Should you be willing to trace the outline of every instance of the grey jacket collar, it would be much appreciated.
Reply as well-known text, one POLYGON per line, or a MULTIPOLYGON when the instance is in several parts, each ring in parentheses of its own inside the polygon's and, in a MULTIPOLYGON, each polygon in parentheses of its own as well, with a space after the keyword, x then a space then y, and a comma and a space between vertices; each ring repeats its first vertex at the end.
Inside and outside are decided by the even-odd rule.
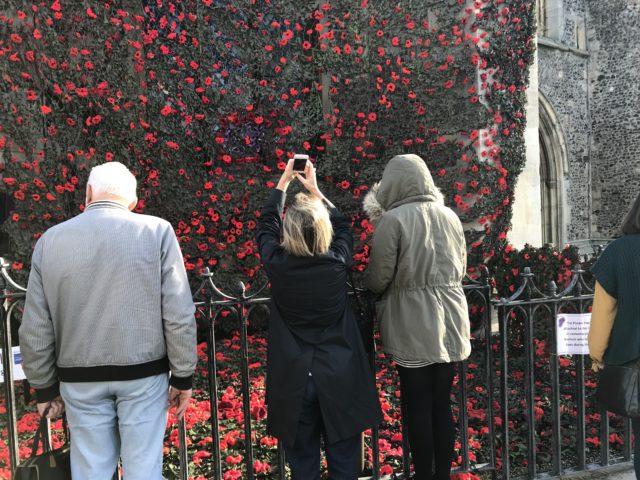
POLYGON ((114 201, 105 200, 96 201, 92 202, 86 206, 85 211, 101 208, 115 208, 122 209, 128 211, 128 207, 119 203, 114 201))

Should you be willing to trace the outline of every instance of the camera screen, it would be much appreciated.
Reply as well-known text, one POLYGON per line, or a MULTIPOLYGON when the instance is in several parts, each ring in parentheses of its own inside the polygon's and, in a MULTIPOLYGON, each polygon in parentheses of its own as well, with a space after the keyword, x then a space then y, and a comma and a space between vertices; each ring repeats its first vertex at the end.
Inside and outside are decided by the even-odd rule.
POLYGON ((304 171, 307 162, 307 158, 303 157, 301 158, 294 158, 294 161, 293 170, 298 171, 304 171))

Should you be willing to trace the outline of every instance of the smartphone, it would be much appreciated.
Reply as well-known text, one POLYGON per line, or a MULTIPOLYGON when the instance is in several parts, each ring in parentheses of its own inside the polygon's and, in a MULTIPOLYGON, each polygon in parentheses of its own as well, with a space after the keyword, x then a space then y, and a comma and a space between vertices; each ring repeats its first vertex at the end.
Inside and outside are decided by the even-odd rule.
POLYGON ((309 156, 305 154, 295 154, 294 157, 294 161, 293 170, 296 171, 304 171, 306 166, 307 161, 309 160, 309 156))

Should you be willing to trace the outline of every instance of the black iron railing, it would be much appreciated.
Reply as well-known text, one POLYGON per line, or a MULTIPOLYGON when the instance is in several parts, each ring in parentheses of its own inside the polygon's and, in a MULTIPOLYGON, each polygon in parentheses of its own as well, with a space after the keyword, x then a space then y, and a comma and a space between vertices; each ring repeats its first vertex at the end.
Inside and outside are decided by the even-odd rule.
POLYGON ((557 352, 556 319, 562 313, 590 313, 594 290, 585 281, 585 272, 578 266, 572 272, 572 279, 565 289, 558 293, 555 281, 549 281, 544 292, 535 285, 533 273, 526 267, 520 276, 522 283, 511 297, 494 300, 499 324, 500 361, 499 366, 502 434, 500 440, 503 478, 511 478, 516 464, 529 479, 544 474, 559 475, 571 472, 597 468, 631 459, 630 419, 616 418, 596 405, 591 396, 595 386, 595 378, 587 382, 584 374, 594 374, 584 366, 591 360, 585 355, 559 356, 557 352), (624 446, 616 450, 622 454, 613 459, 609 438, 610 420, 619 424, 623 433, 624 446), (586 420, 600 417, 597 440, 587 450, 587 437, 594 441, 593 428, 587 433, 586 420), (527 455, 519 455, 522 461, 515 460, 514 447, 523 447, 527 455), (516 379, 510 374, 514 367, 525 376, 516 379), (524 439, 523 445, 512 442, 514 434, 520 440, 524 439), (510 422, 514 413, 524 422, 510 422), (536 405, 545 405, 545 409, 536 410, 536 405), (586 393, 586 385, 591 388, 586 393))
MULTIPOLYGON (((203 281, 195 295, 196 305, 207 330, 209 393, 211 412, 211 429, 213 441, 213 479, 222 479, 221 453, 218 432, 218 385, 217 378, 215 325, 222 312, 231 312, 237 321, 240 334, 241 362, 240 368, 243 405, 244 412, 249 412, 250 385, 249 372, 249 351, 247 329, 249 318, 256 308, 266 308, 271 299, 262 293, 266 287, 259 288, 256 293, 248 294, 244 285, 239 283, 236 296, 224 293, 213 283, 213 275, 207 271, 203 276, 203 281)), ((478 329, 485 336, 482 340, 484 347, 485 365, 492 365, 491 333, 490 322, 490 286, 486 272, 479 281, 468 280, 468 284, 464 286, 469 303, 476 307, 476 321, 478 329)), ((492 443, 489 447, 490 461, 478 466, 474 465, 470 462, 468 437, 462 434, 460 453, 462 459, 461 470, 468 470, 472 468, 479 471, 493 470, 495 466, 495 448, 492 443)), ((371 465, 362 472, 369 470, 365 478, 380 479, 379 450, 379 428, 374 426, 371 430, 371 465)), ((467 402, 467 362, 461 362, 459 369, 459 405, 464 406, 467 402)), ((246 479, 251 480, 255 477, 253 470, 253 442, 245 442, 245 453, 246 479)), ((408 440, 407 436, 403 436, 403 472, 397 478, 409 478, 410 464, 408 440)), ((284 458, 282 448, 278 445, 278 466, 276 474, 278 479, 285 479, 284 458)), ((459 432, 466 432, 468 425, 467 408, 459 408, 459 432)), ((252 427, 249 414, 245 414, 244 431, 245 439, 252 438, 252 427)), ((490 397, 486 400, 487 410, 487 418, 493 418, 493 389, 487 389, 490 397)), ((492 368, 486 368, 486 384, 493 385, 493 375, 492 368)), ((493 437, 493 425, 489 423, 490 437, 493 437)), ((375 368, 375 359, 371 357, 371 365, 375 368)), ((360 290, 360 294, 364 295, 364 291, 360 290)))
MULTIPOLYGON (((560 474, 569 470, 583 470, 631 459, 630 426, 628 421, 623 422, 624 447, 621 455, 614 459, 609 444, 609 421, 606 412, 602 412, 598 435, 600 445, 596 462, 592 461, 593 449, 586 453, 586 415, 595 415, 585 388, 585 357, 575 355, 572 360, 562 359, 555 354, 555 331, 552 327, 558 313, 579 313, 588 311, 593 295, 584 280, 584 272, 575 269, 570 285, 558 294, 552 281, 544 294, 535 285, 531 272, 525 268, 520 288, 508 299, 492 300, 488 274, 485 269, 480 279, 467 281, 464 287, 472 321, 473 352, 470 360, 460 363, 455 403, 458 428, 460 471, 489 471, 507 478, 514 476, 533 478, 541 474, 560 474), (481 462, 471 451, 469 437, 470 421, 476 428, 481 421, 485 437, 481 462), (476 417, 470 420, 468 406, 477 399, 470 397, 470 388, 482 390, 483 398, 475 409, 476 417), (469 368, 471 361, 475 372, 481 369, 481 384, 470 385, 467 378, 476 378, 469 368), (568 432, 575 440, 570 446, 564 445, 568 432), (539 355, 540 342, 546 342, 545 355, 539 355), (566 410, 569 402, 574 415, 567 417, 566 410), (560 366, 561 361, 571 363, 570 367, 560 366), (495 423, 502 424, 498 436, 495 423)), ((219 416, 219 377, 216 349, 220 327, 233 321, 239 332, 240 360, 239 364, 244 422, 244 462, 246 470, 243 478, 254 479, 254 431, 250 415, 251 372, 249 365, 250 351, 247 328, 251 317, 259 310, 264 311, 263 317, 268 318, 269 297, 263 287, 250 294, 244 284, 239 283, 234 294, 219 289, 213 281, 213 274, 206 271, 194 295, 200 326, 207 331, 207 369, 211 438, 211 477, 216 480, 222 479, 223 471, 219 416)), ((7 263, 2 261, 0 280, 0 321, 3 352, 11 352, 12 325, 16 322, 16 307, 25 297, 25 289, 11 279, 7 263)), ((12 468, 18 462, 18 441, 15 388, 10 355, 3 355, 4 386, 9 453, 12 468)), ((370 437, 371 459, 363 470, 363 478, 381 479, 379 457, 379 428, 372 428, 370 437)), ((179 423, 181 479, 188 478, 189 460, 185 446, 187 434, 184 423, 179 423)), ((398 479, 409 479, 410 467, 408 437, 402 436, 402 470, 394 475, 398 479)), ((277 464, 272 471, 273 478, 285 479, 284 452, 278 447, 277 464)))

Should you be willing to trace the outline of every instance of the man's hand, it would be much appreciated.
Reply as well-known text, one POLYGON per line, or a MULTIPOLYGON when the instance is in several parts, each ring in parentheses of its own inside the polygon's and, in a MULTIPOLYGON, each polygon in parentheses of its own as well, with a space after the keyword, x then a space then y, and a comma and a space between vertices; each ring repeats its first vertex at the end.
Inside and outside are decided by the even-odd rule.
POLYGON ((171 386, 169 390, 168 403, 168 407, 170 408, 174 406, 176 407, 176 411, 174 413, 176 420, 180 420, 184 415, 189 404, 192 394, 192 389, 184 390, 179 390, 171 386))
POLYGON ((44 416, 46 411, 46 418, 53 419, 61 416, 64 411, 65 407, 64 402, 60 396, 58 396, 50 401, 37 404, 37 409, 39 416, 44 416))

